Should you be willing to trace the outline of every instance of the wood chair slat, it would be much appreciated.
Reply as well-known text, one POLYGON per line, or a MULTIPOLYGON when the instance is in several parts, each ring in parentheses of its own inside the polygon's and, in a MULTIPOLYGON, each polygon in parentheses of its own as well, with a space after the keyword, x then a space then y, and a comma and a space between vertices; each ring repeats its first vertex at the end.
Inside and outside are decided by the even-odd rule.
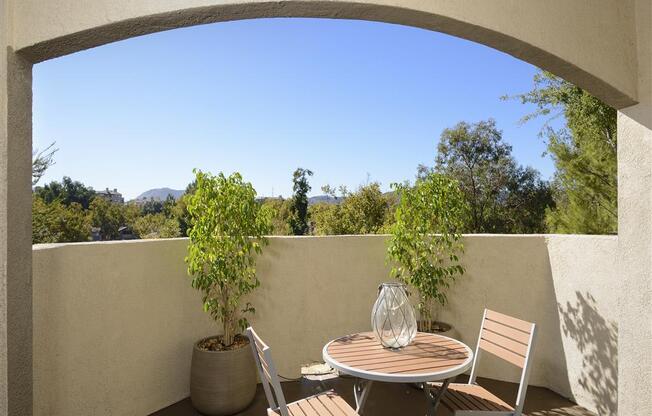
POLYGON ((329 394, 320 394, 322 395, 315 396, 314 400, 318 401, 322 405, 334 416, 347 416, 347 414, 337 405, 329 394))
POLYGON ((525 362, 525 358, 508 350, 490 342, 484 339, 480 339, 479 346, 483 350, 488 352, 513 364, 518 367, 523 368, 525 362))
POLYGON ((527 333, 529 334, 533 328, 531 323, 497 312, 487 309, 486 312, 486 319, 503 324, 527 333))
POLYGON ((319 409, 315 409, 313 405, 312 406, 308 399, 299 400, 296 404, 306 416, 319 416, 325 414, 322 410, 320 413, 319 409))
POLYGON ((342 398, 338 395, 334 394, 329 396, 329 399, 343 412, 345 416, 356 416, 355 410, 342 398))
POLYGON ((483 330, 487 330, 504 336, 512 339, 525 345, 527 345, 529 341, 530 337, 530 333, 528 332, 521 331, 494 321, 489 320, 485 320, 483 330))
POLYGON ((462 409, 475 410, 491 410, 489 407, 485 406, 481 403, 474 399, 474 397, 463 393, 454 389, 451 389, 446 393, 454 396, 458 398, 458 399, 463 405, 462 409))
MULTIPOLYGON (((515 409, 510 406, 492 393, 478 385, 474 385, 453 383, 448 388, 442 398, 442 402, 452 411, 461 410, 466 410, 488 412, 509 412, 515 409)), ((441 383, 437 384, 441 387, 441 383)))
POLYGON ((499 346, 520 356, 524 359, 527 353, 528 346, 515 341, 509 338, 503 336, 499 334, 488 331, 483 331, 481 337, 481 338, 499 346))

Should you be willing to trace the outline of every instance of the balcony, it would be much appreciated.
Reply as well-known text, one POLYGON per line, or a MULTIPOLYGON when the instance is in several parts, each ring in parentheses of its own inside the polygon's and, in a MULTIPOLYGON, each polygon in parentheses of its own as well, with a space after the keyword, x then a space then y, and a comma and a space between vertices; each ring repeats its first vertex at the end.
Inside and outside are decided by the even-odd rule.
MULTIPOLYGON (((423 394, 409 385, 388 384, 379 384, 374 389, 365 406, 365 414, 378 416, 407 415, 425 415, 426 407, 423 394)), ((545 388, 537 387, 530 387, 525 408, 526 414, 530 416, 595 416, 593 413, 545 388)), ((283 383, 284 392, 290 401, 299 399, 322 392, 329 389, 334 389, 346 400, 350 403, 354 403, 353 392, 353 380, 341 377, 336 379, 323 382, 305 380, 283 383)), ((487 379, 480 379, 479 383, 507 402, 513 402, 517 392, 517 384, 487 379)), ((185 399, 155 413, 149 416, 202 416, 192 406, 189 399, 185 399)), ((267 403, 262 388, 259 387, 254 403, 238 416, 253 416, 266 415, 267 403)), ((451 414, 442 405, 437 414, 443 416, 451 414)), ((460 377, 460 381, 465 381, 465 377, 460 377)))
MULTIPOLYGON (((201 308, 199 294, 190 287, 184 262, 187 239, 39 245, 33 248, 34 357, 34 411, 35 415, 116 414, 195 415, 188 402, 190 357, 193 342, 218 330, 201 308)), ((488 307, 537 323, 539 330, 525 411, 532 416, 615 414, 617 404, 617 316, 616 237, 541 235, 522 236, 466 235, 464 261, 467 272, 449 291, 449 304, 438 317, 454 325, 454 337, 475 346, 483 308, 488 307)), ((262 284, 250 300, 258 309, 252 323, 271 346, 279 373, 288 378, 298 377, 301 364, 320 360, 322 346, 332 338, 369 329, 369 317, 378 284, 388 279, 388 267, 385 261, 386 236, 273 237, 256 267, 262 284)), ((367 415, 423 414, 426 405, 422 394, 410 386, 378 384, 367 402, 367 415)), ((513 402, 518 371, 486 355, 479 370, 482 384, 508 402, 513 402)), ((283 384, 289 401, 333 387, 352 404, 352 380, 344 377, 322 383, 303 380, 283 384)), ((253 405, 242 415, 265 414, 265 397, 259 392, 253 405)))

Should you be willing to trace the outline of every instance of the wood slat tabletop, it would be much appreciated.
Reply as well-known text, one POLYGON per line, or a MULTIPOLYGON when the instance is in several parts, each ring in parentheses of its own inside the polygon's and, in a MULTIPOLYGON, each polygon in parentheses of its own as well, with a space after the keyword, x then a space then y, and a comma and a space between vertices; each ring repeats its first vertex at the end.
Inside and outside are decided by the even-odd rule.
POLYGON ((461 342, 450 338, 434 334, 418 333, 411 344, 399 350, 394 350, 383 347, 370 331, 346 336, 330 342, 324 349, 324 359, 333 367, 348 374, 373 380, 403 382, 407 378, 424 381, 432 381, 445 378, 462 373, 470 366, 473 354, 469 348, 461 342))

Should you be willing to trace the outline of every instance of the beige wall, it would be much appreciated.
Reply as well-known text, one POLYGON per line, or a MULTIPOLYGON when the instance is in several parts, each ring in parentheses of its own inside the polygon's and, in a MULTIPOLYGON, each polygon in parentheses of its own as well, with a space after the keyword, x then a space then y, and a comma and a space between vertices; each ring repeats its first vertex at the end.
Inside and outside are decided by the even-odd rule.
POLYGON ((640 104, 621 110, 618 117, 619 233, 619 275, 622 281, 621 292, 619 343, 620 347, 619 368, 619 409, 622 415, 652 415, 652 126, 652 2, 648 0, 636 0, 637 33, 640 104))
MULTIPOLYGON (((202 311, 198 294, 190 288, 183 261, 186 239, 34 246, 34 407, 36 415, 117 414, 145 415, 187 396, 190 353, 193 341, 217 331, 202 311)), ((616 326, 615 237, 547 236, 467 236, 465 258, 467 273, 450 293, 450 305, 440 316, 455 325, 459 337, 474 347, 483 310, 485 306, 537 322, 540 328, 531 383, 550 387, 590 408, 614 409, 616 397, 616 326), (590 379, 596 371, 604 377, 586 390, 581 381, 590 379)), ((251 322, 271 346, 281 375, 296 376, 302 363, 321 359, 321 348, 330 339, 349 333, 370 329, 370 313, 378 284, 389 279, 385 258, 386 237, 380 236, 274 238, 257 264, 262 285, 252 298, 258 312, 251 322)), ((515 381, 517 373, 486 354, 480 375, 515 381)))
MULTIPOLYGON (((8 361, 7 310, 7 272, 6 268, 7 248, 7 213, 6 204, 7 198, 5 186, 0 186, 0 313, 0 415, 6 415, 8 411, 8 361)), ((0 185, 7 182, 7 145, 8 141, 7 128, 7 59, 6 52, 8 24, 7 4, 5 0, 0 0, 0 185)))

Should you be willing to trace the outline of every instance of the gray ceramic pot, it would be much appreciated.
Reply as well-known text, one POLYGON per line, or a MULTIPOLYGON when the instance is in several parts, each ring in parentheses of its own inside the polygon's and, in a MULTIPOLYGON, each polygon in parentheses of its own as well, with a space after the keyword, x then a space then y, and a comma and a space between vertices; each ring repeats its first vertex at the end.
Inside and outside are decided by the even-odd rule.
POLYGON ((202 414, 212 416, 223 416, 235 414, 246 408, 252 402, 255 395, 257 381, 255 365, 251 349, 249 345, 230 351, 205 351, 198 348, 197 342, 194 346, 191 366, 190 391, 192 405, 202 414))

